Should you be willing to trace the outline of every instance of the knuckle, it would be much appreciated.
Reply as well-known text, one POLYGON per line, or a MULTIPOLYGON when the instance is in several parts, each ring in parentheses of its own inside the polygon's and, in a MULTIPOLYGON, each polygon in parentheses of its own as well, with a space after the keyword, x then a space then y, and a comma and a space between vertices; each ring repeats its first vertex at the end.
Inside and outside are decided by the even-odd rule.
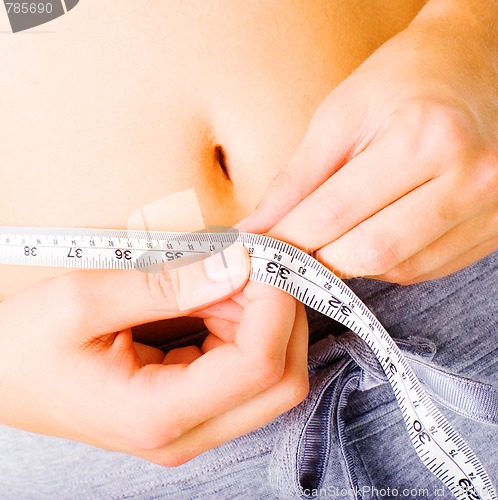
POLYGON ((161 456, 150 459, 149 460, 155 463, 164 467, 178 467, 184 464, 195 457, 184 452, 162 452, 161 456))
MULTIPOLYGON (((153 303, 157 303, 159 305, 172 304, 176 304, 177 301, 176 296, 175 287, 172 280, 176 279, 174 274, 164 271, 158 272, 150 272, 144 273, 144 276, 146 287, 153 303)), ((176 285, 177 289, 180 285, 179 281, 176 285)))
POLYGON ((269 185, 269 191, 276 191, 286 193, 288 192, 291 193, 294 191, 294 187, 295 185, 294 180, 290 173, 285 170, 280 170, 271 181, 269 185))
POLYGON ((418 153, 441 156, 443 155, 453 159, 461 156, 463 152, 471 148, 476 139, 477 133, 475 122, 470 113, 465 111, 463 107, 458 107, 432 100, 424 100, 413 105, 405 111, 406 125, 411 133, 405 135, 411 143, 410 149, 418 153))
POLYGON ((375 276, 385 274, 392 269, 398 263, 399 257, 399 251, 395 243, 384 238, 376 237, 364 245, 360 259, 364 274, 375 276))
POLYGON ((149 461, 165 467, 178 467, 186 463, 202 453, 205 449, 204 445, 201 441, 192 446, 186 446, 183 444, 177 443, 172 446, 166 446, 159 449, 140 454, 149 461))
POLYGON ((136 433, 131 437, 133 445, 139 449, 148 451, 156 449, 160 447, 162 443, 157 436, 150 432, 149 432, 143 430, 139 432, 135 431, 136 433))
POLYGON ((436 108, 438 109, 433 110, 430 116, 430 120, 432 123, 431 130, 431 136, 437 140, 438 145, 444 145, 445 149, 451 153, 458 154, 464 147, 468 146, 471 138, 469 127, 466 125, 464 116, 453 110, 436 108))
POLYGON ((314 218, 309 222, 318 230, 322 231, 326 229, 341 227, 343 226, 344 215, 345 211, 343 208, 343 203, 339 200, 335 199, 333 203, 322 203, 314 218))
POLYGON ((478 160, 471 178, 471 186, 475 196, 482 200, 489 200, 495 204, 497 203, 498 199, 498 152, 494 151, 484 152, 478 160))
POLYGON ((308 395, 309 391, 309 380, 307 374, 305 376, 300 378, 296 380, 291 380, 286 386, 286 399, 289 405, 289 409, 299 405, 299 404, 305 400, 308 395))
POLYGON ((382 275, 383 279, 388 282, 400 285, 408 285, 413 283, 413 281, 419 274, 409 260, 407 260, 382 275))
POLYGON ((184 427, 179 419, 174 414, 170 415, 159 413, 152 408, 145 400, 130 399, 123 407, 123 416, 120 422, 119 432, 132 448, 143 451, 152 453, 156 450, 170 446, 183 436, 184 432, 184 427))
POLYGON ((337 123, 341 126, 346 126, 350 120, 347 118, 351 116, 351 104, 350 100, 346 99, 346 95, 343 88, 339 87, 335 91, 330 93, 320 104, 313 114, 309 124, 309 135, 313 136, 315 135, 322 136, 324 124, 330 125, 332 123, 337 123))
POLYGON ((141 422, 135 422, 127 428, 127 437, 132 446, 140 450, 151 451, 170 445, 176 441, 181 437, 182 433, 180 429, 168 424, 167 422, 161 422, 161 424, 144 422, 140 421, 141 422))
POLYGON ((248 367, 250 376, 252 380, 260 390, 265 390, 277 384, 282 378, 284 374, 285 366, 284 360, 268 356, 260 359, 253 363, 250 363, 248 367))

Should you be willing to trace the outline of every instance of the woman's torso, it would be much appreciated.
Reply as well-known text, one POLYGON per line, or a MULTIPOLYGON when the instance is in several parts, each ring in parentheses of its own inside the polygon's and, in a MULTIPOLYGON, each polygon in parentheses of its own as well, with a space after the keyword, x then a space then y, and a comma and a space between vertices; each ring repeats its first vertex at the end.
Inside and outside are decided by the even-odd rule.
MULTIPOLYGON (((146 2, 86 0, 66 15, 29 33, 2 36, 2 75, 0 79, 0 144, 1 152, 0 225, 95 227, 125 228, 131 214, 152 202, 182 190, 194 188, 206 225, 231 225, 254 209, 271 178, 283 167, 299 143, 312 114, 323 98, 383 42, 404 28, 423 5, 423 0, 400 2, 386 0, 274 1, 150 1, 146 2), (224 168, 220 164, 221 149, 225 155, 224 168)), ((44 277, 61 272, 57 270, 1 266, 0 298, 44 277)), ((169 213, 154 222, 154 228, 170 230, 169 213)), ((179 221, 184 214, 172 214, 179 221)))

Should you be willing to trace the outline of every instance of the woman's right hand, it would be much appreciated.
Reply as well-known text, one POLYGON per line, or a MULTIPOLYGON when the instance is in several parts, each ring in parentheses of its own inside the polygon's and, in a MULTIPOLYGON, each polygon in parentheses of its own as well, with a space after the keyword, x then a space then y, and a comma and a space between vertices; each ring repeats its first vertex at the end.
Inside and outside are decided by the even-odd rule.
POLYGON ((39 283, 6 299, 0 306, 0 422, 22 429, 77 440, 110 450, 129 453, 163 465, 178 465, 209 449, 261 426, 300 402, 307 394, 307 324, 303 307, 286 293, 263 284, 248 281, 249 259, 243 246, 234 245, 223 251, 228 269, 219 254, 201 261, 156 273, 133 271, 77 271, 39 283), (166 355, 159 349, 133 342, 131 326, 188 314, 202 317, 211 333, 200 349, 194 346, 172 350, 166 355))

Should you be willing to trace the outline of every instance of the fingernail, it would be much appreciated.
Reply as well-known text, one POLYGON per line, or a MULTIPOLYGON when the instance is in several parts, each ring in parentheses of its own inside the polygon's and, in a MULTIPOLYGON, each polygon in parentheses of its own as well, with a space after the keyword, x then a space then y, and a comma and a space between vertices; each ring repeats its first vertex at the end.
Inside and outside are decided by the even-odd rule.
POLYGON ((204 260, 204 268, 207 276, 214 282, 221 282, 241 277, 248 276, 249 270, 249 259, 246 249, 241 245, 233 244, 210 257, 204 260))

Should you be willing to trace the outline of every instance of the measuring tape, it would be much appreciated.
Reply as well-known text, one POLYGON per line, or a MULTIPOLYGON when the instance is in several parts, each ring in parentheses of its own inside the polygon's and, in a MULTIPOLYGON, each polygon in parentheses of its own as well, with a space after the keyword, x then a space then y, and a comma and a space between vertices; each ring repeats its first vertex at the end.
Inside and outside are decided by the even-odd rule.
POLYGON ((380 363, 392 387, 400 408, 412 443, 418 455, 427 468, 437 476, 458 499, 498 499, 491 480, 475 454, 441 414, 425 392, 397 345, 367 307, 340 279, 308 254, 284 242, 261 235, 231 232, 225 233, 177 233, 125 230, 58 228, 26 228, 0 227, 0 263, 39 266, 105 269, 144 269, 191 255, 202 254, 220 250, 232 244, 242 244, 247 248, 251 259, 250 279, 274 286, 288 293, 311 308, 343 324, 365 341, 380 363))

